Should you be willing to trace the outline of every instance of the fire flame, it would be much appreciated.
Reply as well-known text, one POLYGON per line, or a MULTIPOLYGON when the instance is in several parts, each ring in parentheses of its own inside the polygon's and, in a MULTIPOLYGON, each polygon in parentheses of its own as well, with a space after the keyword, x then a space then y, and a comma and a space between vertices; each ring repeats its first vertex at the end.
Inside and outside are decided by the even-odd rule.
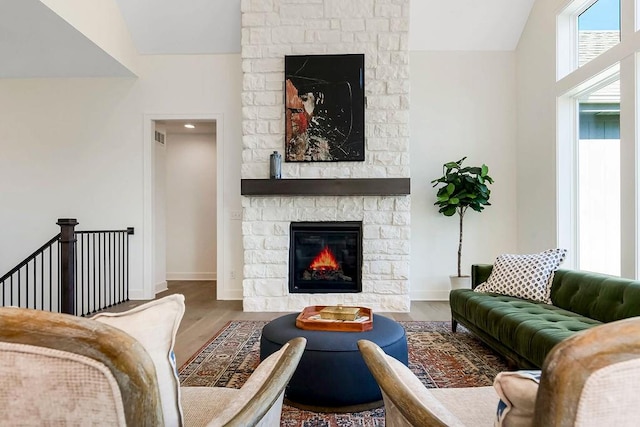
POLYGON ((316 257, 311 263, 309 268, 312 270, 328 271, 329 270, 339 270, 339 265, 333 254, 329 248, 326 245, 324 248, 316 257))

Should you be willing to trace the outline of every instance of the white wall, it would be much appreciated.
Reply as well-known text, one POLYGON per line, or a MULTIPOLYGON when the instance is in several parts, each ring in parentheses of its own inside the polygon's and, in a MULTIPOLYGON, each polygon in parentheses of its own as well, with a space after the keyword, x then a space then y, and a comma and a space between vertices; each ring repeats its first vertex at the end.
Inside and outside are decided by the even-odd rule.
POLYGON ((166 256, 167 280, 214 280, 216 269, 216 142, 215 134, 176 134, 168 133, 166 143, 167 150, 166 163, 166 256))
MULTIPOLYGON (((143 114, 199 113, 210 112, 224 114, 224 135, 218 137, 224 158, 223 207, 223 269, 242 271, 241 222, 229 220, 230 210, 240 211, 241 117, 240 104, 241 74, 239 54, 218 56, 142 56, 142 76, 138 79, 56 79, 0 80, 0 211, 0 222, 13 225, 0 228, 0 271, 6 271, 57 232, 56 218, 69 216, 78 218, 81 229, 134 226, 137 232, 132 238, 132 297, 143 297, 153 290, 152 276, 143 287, 142 269, 143 185, 143 114)), ((440 175, 442 163, 468 155, 470 163, 487 163, 496 182, 493 187, 492 204, 481 216, 471 211, 466 222, 463 261, 467 271, 471 263, 491 261, 498 253, 516 250, 514 138, 516 121, 512 53, 413 53, 410 57, 412 94, 411 112, 412 212, 411 291, 414 298, 446 298, 448 290, 447 276, 455 271, 457 224, 455 220, 439 216, 433 204, 433 190, 428 181, 440 175)), ((241 280, 225 277, 217 265, 218 280, 223 286, 222 298, 242 297, 241 280)), ((531 185, 541 178, 535 175, 522 177, 531 185)), ((530 228, 546 230, 543 223, 536 222, 530 228)))
POLYGON ((139 57, 119 8, 115 0, 95 0, 88 2, 81 0, 40 0, 44 4, 61 17, 85 36, 132 72, 137 74, 139 57))
MULTIPOLYGON (((224 116, 224 134, 218 136, 225 162, 231 165, 223 170, 223 218, 224 264, 229 269, 241 270, 241 233, 239 221, 229 221, 229 210, 241 210, 239 169, 241 153, 240 97, 241 83, 240 55, 141 56, 139 79, 50 79, 0 80, 0 222, 5 225, 0 228, 0 271, 5 272, 57 232, 56 219, 62 217, 76 217, 80 223, 79 229, 122 228, 133 225, 137 233, 131 238, 131 296, 136 299, 153 297, 153 270, 143 277, 143 232, 152 233, 152 223, 144 223, 144 197, 143 174, 144 114, 212 113, 224 116)), ((239 281, 223 282, 222 298, 237 297, 242 293, 239 281)))
POLYGON ((557 246, 556 189, 556 95, 554 90, 555 78, 555 56, 556 40, 555 33, 556 13, 563 0, 537 0, 533 7, 516 51, 517 73, 517 108, 518 112, 517 143, 517 172, 518 250, 523 253, 540 251, 557 246))
POLYGON ((29 79, 25 80, 0 80, 0 166, 1 199, 0 220, 6 226, 0 227, 0 271, 5 272, 57 233, 56 219, 63 217, 77 218, 82 230, 135 228, 136 234, 131 237, 132 252, 131 275, 133 282, 140 288, 141 274, 139 255, 142 249, 140 244, 142 187, 139 177, 141 170, 141 124, 135 108, 135 99, 139 96, 135 79, 29 79))
POLYGON ((469 274, 471 263, 491 263, 497 255, 515 251, 517 247, 515 139, 516 135, 515 56, 514 52, 411 52, 411 95, 410 128, 412 205, 411 210, 411 299, 447 299, 450 287, 448 276, 457 272, 458 217, 443 217, 434 205, 436 192, 429 181, 442 176, 442 164, 468 157, 464 164, 478 166, 485 162, 489 167, 489 175, 494 178, 495 184, 490 186, 492 204, 481 213, 470 211, 465 215, 462 266, 463 274, 469 274))

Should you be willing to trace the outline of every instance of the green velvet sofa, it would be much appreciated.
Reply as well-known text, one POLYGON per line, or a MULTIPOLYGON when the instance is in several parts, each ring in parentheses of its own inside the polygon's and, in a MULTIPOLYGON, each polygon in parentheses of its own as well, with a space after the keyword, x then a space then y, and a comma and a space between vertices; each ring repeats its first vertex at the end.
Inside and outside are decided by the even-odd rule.
MULTIPOLYGON (((475 292, 471 289, 458 289, 450 291, 450 304, 452 315, 452 328, 455 333, 458 322, 463 325, 493 349, 504 356, 519 368, 540 369, 546 356, 556 344, 577 332, 604 323, 640 315, 640 282, 601 274, 574 270, 557 270, 553 278, 551 292, 552 305, 498 294, 475 292)), ((492 265, 478 264, 472 266, 472 289, 487 280, 492 270, 492 265)))

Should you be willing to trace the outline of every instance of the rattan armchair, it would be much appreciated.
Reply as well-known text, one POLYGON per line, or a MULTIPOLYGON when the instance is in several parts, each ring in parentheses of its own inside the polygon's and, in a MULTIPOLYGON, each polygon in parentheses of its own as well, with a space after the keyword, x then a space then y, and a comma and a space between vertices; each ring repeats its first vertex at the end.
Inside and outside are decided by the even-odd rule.
MULTIPOLYGON (((156 366, 146 348, 136 339, 116 327, 91 319, 37 310, 3 307, 0 311, 0 416, 2 425, 44 425, 177 426, 181 421, 165 421, 156 366)), ((285 388, 296 368, 306 345, 305 338, 294 338, 260 364, 241 389, 206 387, 182 387, 176 391, 181 401, 185 426, 279 426, 285 388)), ((173 298, 168 303, 183 304, 183 299, 173 298)))
POLYGON ((124 426, 163 425, 163 417, 155 368, 151 358, 141 344, 129 335, 115 328, 89 319, 36 310, 6 307, 0 309, 0 416, 3 425, 105 425, 124 426))
MULTIPOLYGON (((527 425, 550 427, 559 426, 599 427, 604 425, 627 426, 636 426, 640 417, 640 406, 637 401, 640 394, 640 318, 631 318, 598 326, 576 334, 556 345, 545 360, 532 416, 527 425)), ((498 399, 493 387, 446 389, 426 389, 406 366, 385 354, 372 342, 361 340, 358 345, 365 361, 382 390, 385 406, 387 426, 490 426, 494 423, 498 399)))

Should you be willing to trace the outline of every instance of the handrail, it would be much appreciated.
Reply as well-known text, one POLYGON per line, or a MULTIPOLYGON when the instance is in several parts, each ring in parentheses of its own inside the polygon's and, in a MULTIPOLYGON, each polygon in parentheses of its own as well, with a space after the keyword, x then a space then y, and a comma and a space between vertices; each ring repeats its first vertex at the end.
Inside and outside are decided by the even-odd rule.
POLYGON ((99 230, 75 231, 78 221, 72 218, 62 218, 55 223, 61 228, 59 233, 0 278, 0 306, 7 305, 65 313, 84 316, 129 300, 129 237, 135 233, 133 227, 117 230, 99 230))
POLYGON ((7 273, 4 276, 0 277, 0 283, 5 282, 8 278, 14 274, 19 270, 25 266, 34 259, 47 248, 60 238, 61 233, 59 233, 51 239, 30 255, 28 257, 7 273))
POLYGON ((115 233, 119 232, 126 231, 128 235, 133 235, 134 233, 134 227, 129 227, 125 230, 100 230, 84 231, 86 230, 80 231, 75 231, 76 234, 88 234, 107 233, 115 233))

